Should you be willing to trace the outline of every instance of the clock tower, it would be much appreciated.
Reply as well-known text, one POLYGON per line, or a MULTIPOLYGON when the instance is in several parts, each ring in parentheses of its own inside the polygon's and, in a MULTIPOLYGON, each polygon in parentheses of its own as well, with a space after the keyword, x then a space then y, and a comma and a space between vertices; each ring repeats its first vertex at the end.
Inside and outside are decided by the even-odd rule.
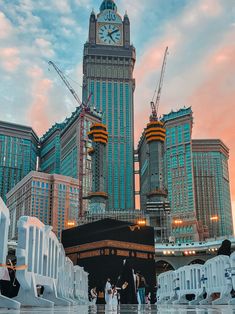
POLYGON ((116 3, 112 0, 104 0, 101 5, 97 16, 93 11, 90 16, 89 29, 89 37, 87 42, 84 46, 83 69, 83 99, 87 99, 89 94, 92 93, 91 103, 103 113, 103 123, 107 126, 108 138, 105 165, 106 190, 108 194, 108 210, 126 210, 135 208, 134 199, 134 115, 133 100, 135 85, 135 81, 133 77, 133 72, 136 58, 135 49, 130 43, 130 22, 126 13, 123 18, 118 14, 116 3))

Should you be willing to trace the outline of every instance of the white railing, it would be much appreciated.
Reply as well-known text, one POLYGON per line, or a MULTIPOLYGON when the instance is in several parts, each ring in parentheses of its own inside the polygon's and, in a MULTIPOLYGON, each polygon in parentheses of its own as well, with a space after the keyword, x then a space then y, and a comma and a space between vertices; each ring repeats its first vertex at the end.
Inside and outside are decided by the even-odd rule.
POLYGON ((57 297, 58 265, 60 245, 58 240, 55 235, 51 230, 52 228, 44 225, 41 221, 34 217, 21 217, 18 223, 18 245, 16 250, 17 266, 23 268, 16 271, 16 277, 20 284, 20 289, 18 295, 15 299, 25 306, 35 306, 52 307, 55 305, 65 305, 65 302, 61 299, 57 297), (43 286, 44 290, 43 297, 38 297, 37 286, 43 286))
MULTIPOLYGON (((10 299, 0 294, 0 308, 4 307, 18 309, 22 306, 43 307, 52 307, 55 305, 63 305, 88 304, 88 274, 80 266, 74 266, 72 262, 65 254, 64 248, 52 231, 50 226, 45 226, 41 221, 34 217, 25 217, 20 218, 18 222, 18 243, 16 249, 16 253, 17 263, 14 269, 16 270, 16 277, 20 284, 20 288, 18 294, 14 299, 10 299), (38 296, 38 291, 39 286, 44 288, 42 295, 38 296)), ((0 198, 0 279, 3 271, 8 272, 6 263, 8 236, 8 231, 10 222, 9 217, 9 211, 0 198)))
POLYGON ((75 284, 74 290, 74 294, 76 299, 82 304, 87 304, 88 302, 88 292, 87 294, 88 288, 88 273, 84 271, 84 270, 82 267, 76 266, 74 268, 74 286, 75 284))
POLYGON ((204 282, 201 280, 203 272, 203 266, 201 265, 191 265, 189 266, 185 266, 180 268, 176 271, 177 293, 177 299, 172 303, 177 304, 188 304, 189 302, 186 297, 189 294, 194 295, 194 301, 189 303, 198 304, 201 299, 202 301, 202 296, 204 292, 204 282))
POLYGON ((229 270, 230 270, 231 266, 230 261, 230 257, 221 255, 207 261, 204 266, 204 272, 206 280, 205 281, 205 289, 207 293, 207 298, 201 301, 200 304, 205 305, 211 304, 218 305, 222 305, 227 304, 231 301, 232 282, 229 270), (213 301, 215 293, 219 293, 220 297, 213 301))
POLYGON ((176 291, 176 287, 175 272, 173 271, 168 271, 164 273, 163 273, 158 276, 158 303, 172 303, 177 297, 176 291))
MULTIPOLYGON (((0 199, 0 280, 4 278, 4 273, 8 272, 7 266, 6 263, 7 253, 8 234, 10 222, 9 215, 9 211, 7 207, 5 205, 1 198, 0 199)), ((0 308, 6 308, 19 309, 20 307, 20 303, 16 301, 1 295, 1 290, 0 293, 0 308)))
POLYGON ((182 267, 175 271, 167 272, 158 276, 158 289, 157 296, 160 303, 166 303, 199 305, 218 305, 235 304, 235 299, 232 299, 231 293, 233 288, 235 291, 235 252, 230 257, 222 255, 213 258, 209 260, 203 265, 197 265, 195 264, 182 267), (190 295, 194 299, 190 301, 186 298, 190 295), (171 283, 176 281, 176 286, 171 283), (170 295, 174 295, 174 298, 171 298, 170 295))

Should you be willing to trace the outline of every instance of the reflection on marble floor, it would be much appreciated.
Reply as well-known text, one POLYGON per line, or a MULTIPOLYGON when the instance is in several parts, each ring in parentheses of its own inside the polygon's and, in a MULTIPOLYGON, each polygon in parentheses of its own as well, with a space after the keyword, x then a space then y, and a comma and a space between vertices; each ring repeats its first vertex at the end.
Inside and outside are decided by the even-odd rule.
POLYGON ((115 308, 104 306, 96 306, 86 306, 64 307, 55 307, 54 309, 32 308, 22 308, 20 311, 16 310, 12 310, 0 309, 0 314, 120 314, 149 314, 153 313, 162 314, 210 314, 235 314, 235 306, 180 306, 176 305, 162 306, 142 306, 122 305, 121 307, 115 308))

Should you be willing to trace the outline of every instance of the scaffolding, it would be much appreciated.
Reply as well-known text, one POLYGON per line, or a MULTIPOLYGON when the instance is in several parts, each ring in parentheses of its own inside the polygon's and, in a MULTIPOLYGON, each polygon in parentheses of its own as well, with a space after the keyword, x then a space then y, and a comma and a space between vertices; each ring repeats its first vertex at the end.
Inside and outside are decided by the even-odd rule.
POLYGON ((79 221, 78 225, 82 225, 94 222, 100 220, 110 218, 108 219, 113 219, 132 223, 137 224, 139 220, 145 220, 146 218, 144 211, 136 210, 125 210, 127 211, 120 210, 117 210, 113 211, 109 211, 98 213, 90 213, 88 212, 84 214, 84 216, 79 219, 79 221))

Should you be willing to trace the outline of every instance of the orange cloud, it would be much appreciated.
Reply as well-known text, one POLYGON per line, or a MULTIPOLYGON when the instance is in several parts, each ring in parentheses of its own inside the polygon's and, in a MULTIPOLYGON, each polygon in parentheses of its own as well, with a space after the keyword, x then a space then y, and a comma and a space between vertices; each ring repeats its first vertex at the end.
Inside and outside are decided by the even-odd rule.
POLYGON ((233 204, 235 203, 235 140, 234 142, 235 126, 234 122, 235 120, 234 100, 235 82, 234 72, 235 66, 235 46, 231 43, 219 49, 205 62, 205 65, 209 74, 206 81, 196 90, 194 92, 189 99, 188 102, 192 106, 194 114, 194 122, 195 120, 193 135, 198 138, 219 138, 230 148, 230 158, 229 162, 230 166, 230 171, 231 193, 233 204))

